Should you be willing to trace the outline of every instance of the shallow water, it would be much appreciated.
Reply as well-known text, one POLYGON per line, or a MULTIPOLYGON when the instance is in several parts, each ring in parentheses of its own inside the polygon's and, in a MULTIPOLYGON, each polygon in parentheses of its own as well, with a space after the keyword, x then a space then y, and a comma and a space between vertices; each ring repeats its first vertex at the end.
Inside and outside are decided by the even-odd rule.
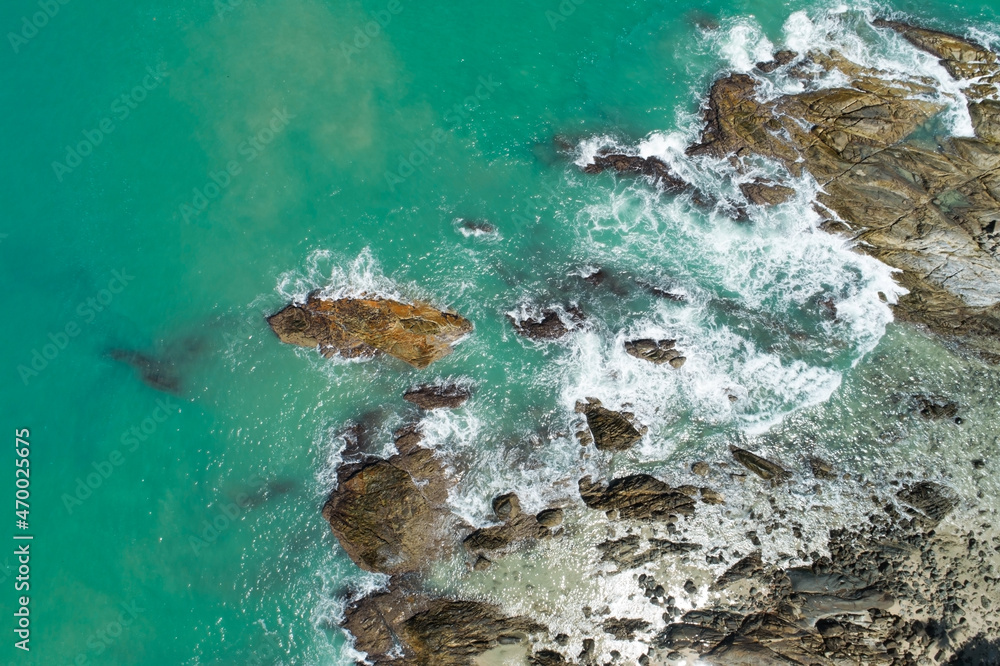
MULTIPOLYGON (((995 43, 1000 9, 992 2, 837 6, 818 2, 712 2, 695 11, 682 3, 504 3, 463 9, 381 1, 218 2, 109 6, 68 2, 32 37, 10 44, 4 60, 0 251, 8 325, 1 332, 9 373, 1 388, 7 426, 32 432, 32 651, 21 654, 8 638, 0 649, 10 663, 349 664, 352 654, 336 623, 344 600, 384 581, 358 571, 337 547, 318 510, 333 484, 345 426, 365 422, 374 448, 389 447, 392 430, 414 413, 401 392, 415 383, 458 377, 476 387, 466 407, 428 417, 424 430, 460 476, 451 505, 470 522, 487 521, 493 495, 515 489, 528 511, 574 495, 579 475, 642 469, 677 481, 695 459, 724 459, 729 443, 758 446, 801 473, 813 452, 877 484, 904 472, 950 483, 967 500, 996 506, 997 372, 913 329, 892 323, 888 301, 899 294, 889 270, 818 230, 808 180, 795 200, 738 224, 723 209, 705 210, 686 197, 658 196, 642 181, 581 174, 576 165, 601 145, 637 146, 724 199, 738 191, 729 165, 682 156, 698 132, 697 108, 717 72, 746 69, 775 49, 827 41, 880 67, 940 79, 940 67, 901 41, 866 28, 865 16, 889 12, 995 43), (262 317, 317 287, 334 294, 371 292, 452 307, 477 327, 452 355, 421 372, 391 360, 343 362, 277 343, 262 317), (586 395, 631 411, 650 429, 640 446, 615 458, 581 455, 573 403, 586 395), (589 315, 584 327, 558 343, 538 344, 515 336, 505 316, 575 302, 589 315), (638 336, 676 338, 688 361, 681 369, 650 366, 623 353, 621 341, 638 336), (961 403, 964 423, 926 422, 913 415, 907 396, 921 391, 946 395, 961 403), (177 393, 163 392, 110 352, 137 351, 177 376, 177 393), (464 234, 461 219, 489 221, 494 234, 464 234), (610 278, 596 288, 581 278, 599 266, 610 278), (651 295, 649 285, 684 296, 680 302, 651 295)), ((0 25, 17 34, 39 6, 21 1, 0 8, 0 25)), ((944 87, 945 125, 963 133, 960 90, 944 87)), ((861 511, 846 498, 834 508, 846 522, 861 511)), ((16 601, 5 574, 3 609, 16 601)))

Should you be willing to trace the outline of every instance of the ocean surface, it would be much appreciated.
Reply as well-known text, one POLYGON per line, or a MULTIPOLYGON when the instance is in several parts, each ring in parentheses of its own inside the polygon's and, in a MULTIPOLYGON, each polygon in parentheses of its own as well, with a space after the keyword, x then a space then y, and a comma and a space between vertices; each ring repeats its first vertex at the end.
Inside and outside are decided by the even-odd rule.
MULTIPOLYGON (((659 195, 644 181, 579 170, 603 146, 639 147, 722 199, 736 191, 738 179, 729 163, 683 156, 700 129, 699 110, 711 81, 722 72, 748 70, 780 48, 835 47, 877 67, 936 79, 949 109, 941 119, 956 134, 970 131, 961 95, 932 58, 867 25, 871 16, 890 15, 1000 45, 1000 2, 990 1, 871 4, 764 0, 702 3, 576 0, 474 4, 323 0, 234 0, 120 3, 12 0, 1 7, 0 249, 5 380, 0 385, 4 430, 31 429, 30 529, 20 531, 7 513, 4 535, 31 534, 30 653, 14 648, 14 546, 0 549, 3 664, 348 665, 355 655, 337 624, 346 600, 385 582, 350 563, 320 515, 349 426, 363 423, 373 451, 388 450, 393 430, 415 414, 401 393, 414 384, 452 378, 475 387, 474 398, 460 409, 428 416, 424 430, 459 478, 450 505, 470 522, 486 522, 493 495, 515 489, 529 511, 572 495, 580 475, 639 470, 667 475, 739 443, 793 462, 815 453, 876 482, 903 471, 946 482, 961 492, 996 498, 999 373, 915 328, 894 323, 889 304, 901 294, 889 269, 816 228, 815 184, 803 178, 793 200, 738 224, 722 209, 705 211, 685 196, 659 195), (315 289, 339 295, 368 293, 447 306, 475 322, 475 332, 448 357, 421 371, 391 359, 348 363, 278 343, 263 317, 315 289), (630 410, 650 429, 640 446, 615 458, 581 456, 572 405, 587 395, 630 410), (515 335, 507 319, 574 302, 588 314, 587 324, 557 343, 533 343, 515 335), (680 370, 644 364, 623 353, 622 341, 636 337, 675 337, 688 360, 680 370), (906 411, 907 395, 944 394, 962 404, 963 424, 917 420, 906 411), (471 233, 464 220, 489 222, 495 233, 471 233), (596 288, 582 279, 600 268, 610 277, 596 288), (684 298, 659 299, 650 286, 684 298)), ((14 502, 12 446, 0 494, 14 502)))

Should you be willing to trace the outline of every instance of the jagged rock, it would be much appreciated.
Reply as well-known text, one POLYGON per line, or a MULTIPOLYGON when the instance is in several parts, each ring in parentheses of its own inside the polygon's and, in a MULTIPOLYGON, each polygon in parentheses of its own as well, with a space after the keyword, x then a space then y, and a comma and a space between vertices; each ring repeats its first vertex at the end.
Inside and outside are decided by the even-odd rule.
POLYGON ((792 62, 799 55, 795 52, 790 50, 781 50, 774 54, 773 60, 766 62, 760 62, 756 63, 756 67, 763 72, 768 73, 775 71, 775 70, 792 62))
POLYGON ((625 618, 610 618, 603 623, 603 630, 607 633, 612 635, 619 640, 634 640, 636 632, 643 632, 649 628, 650 623, 641 619, 625 618))
POLYGON ((670 516, 683 515, 693 515, 695 508, 695 501, 690 497, 672 488, 667 484, 649 475, 639 474, 616 479, 606 486, 592 482, 590 477, 585 477, 579 481, 579 491, 584 502, 589 508, 605 511, 617 511, 617 515, 622 519, 649 520, 668 520, 670 516))
POLYGON ((957 415, 958 409, 958 404, 941 396, 927 395, 916 395, 914 398, 918 413, 924 418, 930 420, 937 420, 947 418, 953 418, 957 415))
POLYGON ((705 649, 717 643, 725 637, 725 633, 709 627, 685 623, 669 624, 656 638, 655 644, 660 647, 677 650, 690 648, 699 649, 705 649))
POLYGON ((825 480, 832 480, 836 478, 833 467, 831 464, 817 457, 812 457, 809 460, 811 470, 815 478, 825 480))
POLYGON ((708 488, 700 488, 700 493, 701 501, 706 504, 715 505, 724 504, 725 502, 724 497, 716 491, 708 488))
POLYGON ((532 543, 551 535, 546 523, 554 520, 557 511, 560 523, 562 516, 561 509, 552 509, 544 518, 544 522, 534 515, 521 513, 519 500, 515 494, 509 493, 495 498, 493 502, 494 513, 503 521, 502 525, 477 529, 462 542, 468 551, 481 556, 485 553, 493 556, 507 552, 519 546, 532 543))
POLYGON ((730 446, 730 450, 734 458, 742 465, 752 472, 762 478, 776 483, 780 483, 791 476, 789 472, 777 464, 760 457, 748 451, 734 446, 730 446))
POLYGON ((650 562, 661 561, 667 556, 682 554, 702 549, 700 544, 685 542, 675 542, 663 539, 652 538, 648 540, 648 548, 643 548, 643 539, 637 535, 630 535, 616 540, 607 540, 597 545, 597 549, 602 555, 601 561, 616 564, 620 570, 632 569, 650 562))
POLYGON ((521 512, 519 499, 515 493, 505 493, 494 498, 491 505, 494 513, 500 521, 506 521, 518 517, 521 512))
POLYGON ((663 340, 640 339, 632 341, 626 341, 624 345, 625 351, 632 356, 651 362, 657 365, 667 363, 676 368, 682 366, 686 360, 675 348, 676 340, 663 340))
POLYGON ((638 429, 626 413, 613 411, 603 407, 599 400, 589 397, 586 402, 578 402, 575 410, 584 414, 595 444, 596 448, 603 451, 620 451, 627 450, 641 439, 643 432, 638 429))
POLYGON ((719 577, 713 585, 717 588, 721 588, 733 582, 755 576, 763 571, 762 551, 755 551, 737 562, 719 577))
POLYGON ((739 188, 745 197, 752 203, 758 205, 776 205, 784 202, 792 198, 795 194, 795 190, 785 186, 761 179, 753 180, 755 181, 740 184, 739 188))
POLYGON ((600 173, 608 169, 612 169, 620 173, 645 175, 651 177, 655 184, 666 191, 672 191, 677 192, 689 189, 690 185, 672 173, 667 165, 661 160, 655 157, 645 158, 619 154, 596 155, 593 163, 586 166, 584 172, 590 174, 600 173))
POLYGON ((393 584, 388 591, 368 595, 347 607, 343 626, 355 637, 355 648, 367 653, 369 661, 377 665, 394 664, 398 666, 469 666, 476 656, 501 644, 522 641, 530 634, 545 631, 545 627, 526 618, 504 616, 496 606, 474 601, 430 598, 419 592, 393 584))
POLYGON ((510 314, 506 315, 517 333, 530 339, 539 340, 549 340, 561 338, 569 332, 572 327, 584 321, 586 317, 578 307, 572 306, 565 308, 566 316, 569 320, 569 326, 560 316, 556 310, 548 309, 541 311, 540 318, 517 319, 510 314))
POLYGON ((431 451, 414 445, 405 454, 401 453, 386 460, 376 458, 353 466, 330 495, 323 509, 323 514, 344 550, 353 561, 366 570, 389 574, 417 571, 425 568, 435 559, 450 551, 446 534, 454 520, 443 504, 447 500, 448 485, 443 468, 431 451))
POLYGON ((536 516, 537 522, 544 527, 553 528, 557 527, 562 524, 564 515, 562 509, 558 508, 554 508, 541 511, 536 516))
POLYGON ((688 150, 692 154, 763 156, 782 162, 794 175, 808 170, 823 188, 817 199, 849 224, 861 250, 902 271, 898 281, 910 291, 894 307, 900 318, 926 324, 939 333, 964 336, 975 346, 995 355, 1000 327, 1000 262, 998 258, 996 182, 1000 182, 1000 147, 995 143, 999 106, 996 99, 997 57, 982 47, 961 38, 891 22, 879 22, 880 26, 896 29, 917 46, 938 55, 951 74, 965 84, 978 138, 938 137, 936 148, 909 137, 942 109, 929 85, 857 65, 836 53, 809 52, 808 66, 828 71, 838 70, 848 83, 840 87, 781 96, 761 101, 753 77, 737 73, 718 80, 712 85, 701 142, 688 150))
POLYGON ((951 493, 942 486, 932 482, 924 481, 913 485, 907 486, 897 493, 897 497, 906 504, 922 512, 936 524, 945 518, 952 510, 956 504, 955 500, 951 497, 951 493))
POLYGON ((450 384, 441 386, 423 385, 404 393, 403 398, 423 409, 427 410, 441 408, 455 408, 465 403, 471 395, 471 391, 467 388, 459 385, 450 384))
POLYGON ((533 654, 529 659, 530 666, 563 666, 569 664, 563 656, 558 652, 551 650, 542 650, 533 654))
POLYGON ((316 292, 310 294, 305 304, 291 304, 266 320, 282 342, 318 349, 326 356, 339 355, 348 358, 371 357, 383 352, 421 369, 451 353, 453 344, 472 331, 472 323, 457 314, 437 310, 423 303, 408 304, 386 299, 367 299, 345 298, 334 300, 321 299, 316 292))
POLYGON ((710 467, 708 463, 703 461, 699 461, 692 464, 691 471, 696 475, 704 477, 709 475, 710 471, 710 467))

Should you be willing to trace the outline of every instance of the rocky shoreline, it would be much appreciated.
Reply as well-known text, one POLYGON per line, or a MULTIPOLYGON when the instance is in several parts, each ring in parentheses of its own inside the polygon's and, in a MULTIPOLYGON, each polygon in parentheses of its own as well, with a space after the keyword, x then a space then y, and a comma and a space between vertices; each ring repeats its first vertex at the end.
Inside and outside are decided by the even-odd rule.
MULTIPOLYGON (((983 664, 1000 650, 1000 534, 944 484, 906 476, 875 486, 813 456, 793 464, 733 445, 719 460, 698 460, 688 470, 570 479, 575 491, 535 513, 524 511, 516 493, 493 497, 494 522, 470 526, 447 506, 452 477, 444 459, 423 445, 420 420, 395 433, 395 454, 382 458, 363 450, 348 450, 322 514, 345 553, 362 569, 391 576, 386 588, 349 601, 341 623, 369 664, 406 666, 522 663, 536 666, 700 663, 723 664, 983 664), (506 597, 502 592, 539 562, 554 569, 568 557, 593 580, 576 579, 542 594, 533 583, 506 597), (746 536, 723 545, 700 542, 707 529, 746 536), (492 580, 497 593, 492 599, 459 592, 492 580), (848 503, 856 515, 842 519, 824 493, 848 503), (442 570, 452 573, 449 591, 436 584, 442 570)), ((817 204, 828 216, 824 229, 850 237, 859 249, 900 270, 899 280, 910 292, 894 305, 897 315, 960 342, 990 362, 1000 361, 1000 233, 995 227, 1000 214, 1000 63, 993 53, 962 38, 888 21, 875 21, 876 28, 897 32, 918 48, 937 56, 951 76, 965 82, 975 137, 916 137, 942 110, 926 80, 898 81, 832 53, 779 51, 772 62, 757 64, 760 77, 782 72, 808 83, 836 69, 847 84, 762 100, 756 77, 732 73, 712 85, 701 140, 688 155, 729 160, 741 171, 762 157, 780 164, 790 181, 755 179, 739 185, 743 206, 779 206, 796 194, 790 180, 808 172, 821 186, 817 204)), ((473 324, 455 313, 375 298, 324 300, 314 293, 305 304, 292 304, 267 320, 282 341, 350 358, 388 354, 420 369, 447 355, 473 324)), ((579 443, 609 456, 635 447, 647 431, 626 408, 579 396, 579 443)), ((658 159, 611 153, 598 155, 585 172, 640 175, 669 194, 698 193, 658 159)), ((535 341, 556 341, 587 320, 574 304, 508 320, 515 333, 535 341)), ((411 386, 403 398, 425 412, 461 407, 473 393, 461 384, 411 386)), ((672 340, 637 339, 624 342, 626 353, 644 362, 680 368, 686 360, 672 340)), ((914 409, 924 420, 959 419, 957 405, 939 396, 913 396, 914 409)))

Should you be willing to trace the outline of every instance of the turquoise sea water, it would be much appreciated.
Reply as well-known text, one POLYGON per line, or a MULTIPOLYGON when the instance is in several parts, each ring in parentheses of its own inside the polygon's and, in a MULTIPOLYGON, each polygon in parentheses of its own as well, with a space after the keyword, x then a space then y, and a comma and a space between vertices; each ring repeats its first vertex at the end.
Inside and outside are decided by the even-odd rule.
MULTIPOLYGON (((791 40, 813 37, 863 34, 864 13, 900 12, 914 21, 987 39, 998 31, 1000 6, 992 2, 904 2, 876 7, 800 2, 510 2, 473 6, 307 0, 104 4, 71 0, 37 20, 42 4, 19 0, 0 7, 2 75, 0 269, 4 277, 4 428, 31 430, 31 652, 14 649, 13 546, 0 549, 3 659, 12 664, 341 664, 351 659, 335 620, 344 597, 379 580, 359 573, 339 549, 318 511, 332 484, 341 431, 351 422, 367 423, 376 450, 411 412, 400 393, 414 383, 457 377, 477 387, 468 407, 427 421, 430 438, 462 475, 452 505, 471 520, 483 519, 492 494, 513 487, 537 504, 601 462, 581 459, 572 434, 572 402, 588 394, 632 409, 651 431, 639 449, 608 463, 615 469, 670 470, 739 441, 761 442, 790 458, 816 450, 865 475, 895 466, 948 477, 960 488, 997 495, 995 462, 974 474, 960 452, 995 448, 997 373, 911 328, 893 324, 878 292, 893 296, 890 272, 814 229, 807 194, 745 226, 653 192, 642 182, 581 174, 573 161, 611 140, 674 156, 688 175, 725 193, 734 187, 723 165, 684 163, 677 150, 695 137, 697 108, 716 73, 750 64, 791 40), (451 356, 422 372, 394 361, 332 362, 278 343, 262 317, 313 288, 420 298, 472 318, 477 330, 451 356), (574 301, 589 314, 588 327, 557 344, 533 344, 514 336, 504 315, 574 301), (962 428, 907 420, 891 398, 927 390, 960 398, 968 416, 962 428), (675 335, 690 359, 682 370, 640 368, 618 349, 626 335, 675 335), (179 395, 157 390, 108 354, 117 348, 141 351, 178 374, 179 395), (463 235, 458 218, 490 221, 496 235, 463 235), (637 280, 687 295, 684 304, 654 298, 637 280), (601 266, 615 279, 595 289, 578 276, 601 266), (842 316, 834 323, 823 317, 820 298, 833 298, 842 316)), ((870 37, 871 52, 907 64, 900 44, 870 37)), ((9 455, 0 495, 14 496, 13 455, 9 455)), ((3 534, 18 532, 9 513, 3 534)))

